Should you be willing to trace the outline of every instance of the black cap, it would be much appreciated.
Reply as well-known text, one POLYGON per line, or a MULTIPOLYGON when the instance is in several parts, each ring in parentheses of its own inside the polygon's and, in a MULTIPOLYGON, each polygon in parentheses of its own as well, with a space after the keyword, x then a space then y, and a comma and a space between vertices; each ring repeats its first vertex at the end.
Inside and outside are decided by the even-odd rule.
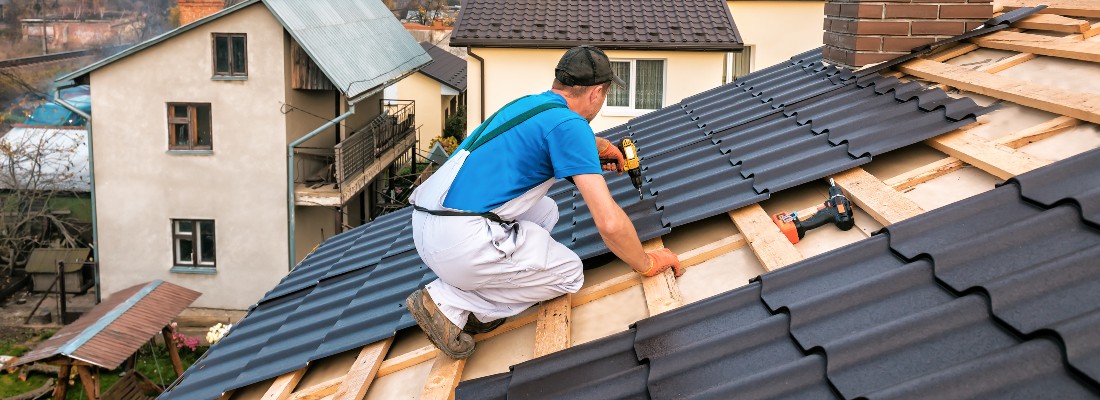
POLYGON ((613 82, 621 87, 626 88, 624 81, 615 75, 611 68, 610 62, 606 54, 599 48, 587 45, 582 45, 570 49, 562 56, 555 70, 555 76, 558 81, 568 86, 593 86, 609 82, 613 82))

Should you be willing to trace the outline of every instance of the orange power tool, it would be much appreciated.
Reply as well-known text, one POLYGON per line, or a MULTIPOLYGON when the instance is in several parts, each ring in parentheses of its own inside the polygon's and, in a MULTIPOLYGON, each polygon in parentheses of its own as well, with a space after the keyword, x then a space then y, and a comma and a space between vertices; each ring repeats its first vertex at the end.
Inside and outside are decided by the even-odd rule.
POLYGON ((830 178, 829 198, 822 205, 795 212, 774 214, 772 220, 792 243, 798 243, 807 231, 834 222, 838 228, 844 231, 851 229, 854 225, 854 218, 850 202, 830 178))

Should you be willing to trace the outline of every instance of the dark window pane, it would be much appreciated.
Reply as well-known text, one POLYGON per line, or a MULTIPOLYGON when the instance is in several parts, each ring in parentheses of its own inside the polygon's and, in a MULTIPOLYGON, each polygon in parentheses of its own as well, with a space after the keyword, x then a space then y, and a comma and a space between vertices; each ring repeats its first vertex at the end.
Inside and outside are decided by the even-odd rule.
POLYGON ((176 229, 176 233, 184 234, 188 234, 193 232, 193 225, 192 221, 176 221, 177 226, 176 229))
POLYGON ((188 239, 177 239, 177 263, 186 264, 190 264, 194 262, 193 255, 193 241, 188 239))
POLYGON ((662 107, 664 78, 663 75, 664 63, 660 60, 639 60, 637 63, 637 84, 635 109, 658 109, 662 107))
POLYGON ((190 146, 190 140, 189 129, 188 125, 177 124, 173 126, 175 135, 173 146, 183 146, 185 147, 190 146))
POLYGON ((229 38, 225 36, 215 36, 215 71, 220 74, 224 73, 226 74, 230 72, 229 62, 230 54, 229 38))
POLYGON ((215 260, 215 236, 214 221, 199 221, 200 248, 200 262, 205 263, 213 263, 215 260))
POLYGON ((173 115, 178 118, 188 118, 188 107, 186 106, 173 106, 173 115))
POLYGON ((612 84, 607 96, 606 105, 613 107, 629 107, 629 90, 631 83, 630 62, 611 62, 612 69, 615 74, 627 84, 627 87, 623 88, 618 87, 618 85, 612 84))
POLYGON ((246 72, 247 58, 245 37, 241 36, 232 37, 232 72, 235 74, 243 74, 246 72))
POLYGON ((196 118, 195 122, 196 130, 196 146, 212 146, 211 121, 210 105, 200 105, 195 107, 196 113, 196 118))

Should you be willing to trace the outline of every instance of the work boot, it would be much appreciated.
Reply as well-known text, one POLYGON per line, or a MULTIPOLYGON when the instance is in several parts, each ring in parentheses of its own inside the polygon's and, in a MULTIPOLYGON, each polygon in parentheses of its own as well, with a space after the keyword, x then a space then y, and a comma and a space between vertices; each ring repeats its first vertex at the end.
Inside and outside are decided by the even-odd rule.
POLYGON ((422 288, 415 291, 406 298, 406 306, 413 317, 432 343, 446 355, 455 359, 464 359, 471 355, 475 347, 475 341, 471 336, 449 320, 439 309, 427 290, 422 288))
POLYGON ((470 313, 463 331, 468 333, 471 335, 489 332, 499 327, 505 322, 505 318, 498 319, 485 323, 483 323, 472 314, 474 313, 470 313))

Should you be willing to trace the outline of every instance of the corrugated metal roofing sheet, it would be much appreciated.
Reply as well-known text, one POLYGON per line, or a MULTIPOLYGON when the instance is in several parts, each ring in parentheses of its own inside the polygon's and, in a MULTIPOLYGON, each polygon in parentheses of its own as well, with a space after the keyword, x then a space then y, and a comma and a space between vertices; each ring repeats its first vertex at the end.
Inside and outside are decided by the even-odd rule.
MULTIPOLYGON (((661 236, 672 228, 766 199, 772 192, 817 179, 868 162, 873 155, 945 133, 975 120, 975 116, 990 111, 966 99, 944 99, 940 90, 917 90, 886 77, 857 81, 850 72, 820 64, 820 51, 804 53, 788 61, 635 119, 599 135, 617 138, 628 135, 635 139, 642 157, 645 199, 640 200, 627 175, 605 175, 615 200, 626 210, 643 240, 661 236), (855 102, 865 108, 853 109, 841 106, 855 102), (853 156, 852 145, 860 152, 853 156)), ((322 327, 323 341, 318 334, 275 329, 231 334, 208 352, 214 354, 190 369, 165 398, 215 398, 222 392, 258 382, 301 367, 307 361, 382 340, 398 330, 415 324, 403 307, 403 297, 436 277, 420 260, 412 246, 408 208, 327 240, 262 300, 243 321, 272 317, 274 328, 287 324, 284 313, 293 313, 303 320, 291 324, 322 327), (238 365, 219 378, 211 375, 214 361, 238 365), (327 303, 343 311, 336 320, 335 310, 313 311, 314 304, 327 303), (281 314, 265 312, 271 307, 289 307, 281 314), (300 300, 292 305, 284 305, 285 296, 300 300), (283 346, 292 346, 295 350, 286 353, 283 346)), ((583 200, 571 184, 561 180, 547 193, 559 206, 559 221, 551 235, 586 259, 608 253, 583 200)))
POLYGON ((1087 211, 1100 205, 1100 198, 1093 196, 1100 183, 1100 150, 1094 150, 1017 177, 994 190, 892 225, 870 238, 761 276, 750 285, 637 322, 630 331, 518 365, 510 372, 460 384, 457 398, 553 398, 558 393, 583 393, 571 398, 594 398, 582 390, 613 384, 636 385, 634 378, 612 383, 599 379, 625 369, 612 361, 631 351, 638 365, 648 365, 647 390, 637 398, 889 398, 1100 398, 1100 271, 1093 262, 1100 253, 1100 228, 1090 222, 1087 211), (568 360, 585 360, 585 374, 565 376, 551 372, 573 366, 568 360), (547 374, 523 377, 524 392, 517 391, 519 365, 547 374), (1054 177, 1073 177, 1073 184, 1048 179, 1054 177), (1035 201, 1030 193, 1041 193, 1044 201, 1035 201))
POLYGON ((451 47, 498 47, 567 48, 583 44, 595 45, 603 48, 713 50, 733 50, 742 48, 742 42, 726 3, 720 0, 695 0, 671 2, 641 2, 621 0, 547 0, 539 1, 467 0, 462 5, 462 9, 451 38, 451 47))
POLYGON ((381 1, 327 0, 296 1, 292 0, 247 0, 226 8, 221 11, 138 44, 117 54, 61 77, 57 81, 68 81, 86 75, 99 68, 176 36, 235 11, 262 1, 335 86, 350 99, 357 99, 382 85, 394 82, 430 62, 431 58, 408 33, 381 1))
POLYGON ((20 365, 60 357, 68 357, 90 363, 108 369, 114 369, 164 328, 181 312, 202 294, 170 283, 158 280, 149 283, 137 285, 112 294, 102 303, 94 307, 76 321, 62 328, 50 338, 22 357, 15 365, 20 365))
POLYGON ((350 99, 354 99, 387 82, 393 82, 431 61, 430 57, 409 34, 381 1, 337 0, 262 0, 293 37, 317 64, 334 85, 350 99))

